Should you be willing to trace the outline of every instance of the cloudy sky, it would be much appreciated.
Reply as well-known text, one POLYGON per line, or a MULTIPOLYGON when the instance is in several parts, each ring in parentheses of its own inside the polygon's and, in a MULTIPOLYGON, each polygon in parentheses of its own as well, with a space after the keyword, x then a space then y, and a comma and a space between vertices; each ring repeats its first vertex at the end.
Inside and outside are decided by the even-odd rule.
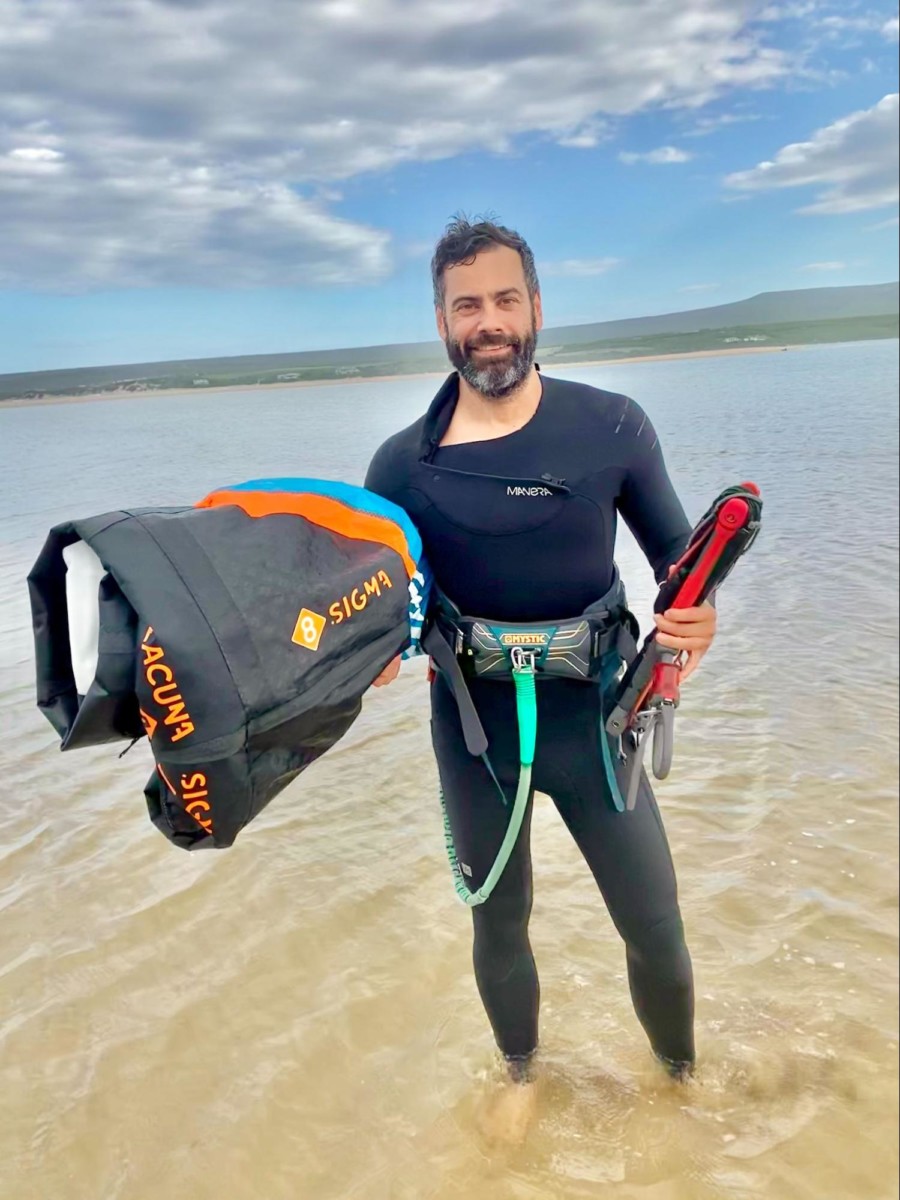
POLYGON ((435 240, 454 211, 491 212, 526 235, 537 256, 548 326, 720 304, 770 289, 887 281, 897 277, 898 136, 898 8, 882 0, 807 0, 768 4, 733 0, 309 0, 0 0, 0 371, 423 340, 434 336, 427 263, 435 240))

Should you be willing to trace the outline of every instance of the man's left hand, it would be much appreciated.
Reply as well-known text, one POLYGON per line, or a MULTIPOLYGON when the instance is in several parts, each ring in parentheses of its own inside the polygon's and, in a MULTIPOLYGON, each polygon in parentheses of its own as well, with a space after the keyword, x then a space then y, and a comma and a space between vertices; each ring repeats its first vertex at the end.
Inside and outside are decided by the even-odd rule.
POLYGON ((694 672, 715 638, 717 617, 716 610, 708 601, 697 607, 670 609, 654 617, 658 632, 657 641, 659 645, 681 652, 683 663, 680 678, 682 682, 694 672))

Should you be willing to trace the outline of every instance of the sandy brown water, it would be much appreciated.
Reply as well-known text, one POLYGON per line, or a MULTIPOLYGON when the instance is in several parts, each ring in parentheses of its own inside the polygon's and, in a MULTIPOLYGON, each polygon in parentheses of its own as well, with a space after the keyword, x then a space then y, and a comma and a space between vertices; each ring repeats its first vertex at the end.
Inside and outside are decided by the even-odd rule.
MULTIPOLYGON (((471 974, 469 916, 455 899, 443 849, 422 664, 407 664, 395 686, 372 694, 349 736, 282 794, 229 851, 190 856, 171 847, 148 823, 141 794, 151 760, 141 744, 120 761, 115 747, 59 755, 52 730, 34 708, 30 621, 23 580, 51 523, 120 506, 191 501, 215 487, 262 475, 297 474, 358 481, 382 437, 415 418, 430 398, 422 381, 0 410, 0 769, 0 1197, 4 1200, 569 1200, 884 1200, 896 1194, 898 1097, 897 416, 896 342, 737 358, 571 370, 566 375, 634 395, 657 424, 678 489, 694 519, 723 485, 754 477, 765 497, 764 533, 721 595, 719 643, 685 690, 672 777, 657 788, 673 851, 697 981, 700 1072, 686 1089, 659 1076, 630 1006, 621 947, 588 872, 548 800, 539 797, 533 831, 536 900, 531 933, 542 981, 542 1077, 536 1125, 522 1148, 493 1148, 479 1133, 479 1117, 501 1078, 471 974)), ((623 534, 618 558, 635 610, 646 620, 654 588, 634 542, 623 534)))

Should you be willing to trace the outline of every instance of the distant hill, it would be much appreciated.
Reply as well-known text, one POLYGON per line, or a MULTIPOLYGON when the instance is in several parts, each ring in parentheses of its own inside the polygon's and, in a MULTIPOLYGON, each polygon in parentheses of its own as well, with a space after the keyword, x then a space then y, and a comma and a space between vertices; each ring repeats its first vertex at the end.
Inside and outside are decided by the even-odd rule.
MULTIPOLYGON (((681 312, 545 329, 540 336, 539 357, 550 363, 577 360, 580 354, 603 361, 631 354, 676 353, 727 346, 743 342, 798 344, 808 341, 845 341, 871 337, 896 337, 900 298, 900 283, 818 288, 764 293, 739 302, 681 312)), ((117 365, 0 375, 0 400, 35 395, 73 395, 123 387, 133 391, 231 385, 244 386, 446 370, 447 362, 443 345, 438 340, 427 342, 117 365)))
POLYGON ((754 324, 777 324, 894 314, 900 311, 900 283, 840 287, 825 287, 764 293, 738 302, 695 310, 614 321, 555 328, 542 334, 543 341, 570 345, 619 338, 659 334, 684 333, 754 324))

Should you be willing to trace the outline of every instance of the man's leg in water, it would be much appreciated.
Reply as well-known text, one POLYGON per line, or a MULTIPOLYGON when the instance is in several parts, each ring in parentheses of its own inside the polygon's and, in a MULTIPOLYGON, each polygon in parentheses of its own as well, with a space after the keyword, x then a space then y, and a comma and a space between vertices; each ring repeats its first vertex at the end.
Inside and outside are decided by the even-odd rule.
POLYGON ((549 792, 589 866, 625 945, 629 984, 635 1010, 655 1052, 675 1077, 689 1073, 695 1057, 693 1026, 694 1004, 692 968, 678 904, 674 867, 659 811, 646 775, 642 779, 635 808, 630 812, 617 812, 613 806, 599 748, 600 714, 596 695, 582 696, 575 707, 570 696, 543 715, 545 734, 553 736, 554 754, 536 781, 538 788, 549 792))
MULTIPOLYGON (((514 690, 504 684, 491 683, 488 704, 479 706, 489 741, 491 765, 505 793, 505 803, 484 763, 468 753, 463 740, 456 703, 439 674, 432 686, 432 735, 442 787, 458 859, 467 885, 474 890, 486 879, 508 827, 519 771, 514 690)), ((527 931, 533 899, 530 842, 531 800, 513 853, 488 901, 472 909, 474 936, 473 958, 476 982, 498 1046, 507 1061, 512 1079, 525 1079, 538 1039, 539 982, 527 931)))
MULTIPOLYGON (((538 687, 539 717, 534 782, 537 789, 551 795, 595 877, 614 922, 625 943, 629 982, 636 1012, 655 1052, 677 1073, 687 1070, 694 1059, 692 971, 678 906, 675 873, 658 809, 647 780, 643 779, 634 811, 621 814, 612 807, 600 750, 600 705, 596 689, 553 681, 538 687)), ((432 688, 434 746, 459 859, 472 871, 466 882, 476 888, 488 872, 507 826, 519 770, 514 691, 511 687, 491 682, 473 690, 490 744, 490 758, 508 799, 505 807, 484 765, 466 752, 453 695, 439 676, 432 688)), ((476 980, 498 1044, 515 1072, 517 1062, 526 1062, 538 1045, 539 986, 527 932, 532 896, 529 838, 531 806, 508 866, 488 903, 474 908, 476 980)))

